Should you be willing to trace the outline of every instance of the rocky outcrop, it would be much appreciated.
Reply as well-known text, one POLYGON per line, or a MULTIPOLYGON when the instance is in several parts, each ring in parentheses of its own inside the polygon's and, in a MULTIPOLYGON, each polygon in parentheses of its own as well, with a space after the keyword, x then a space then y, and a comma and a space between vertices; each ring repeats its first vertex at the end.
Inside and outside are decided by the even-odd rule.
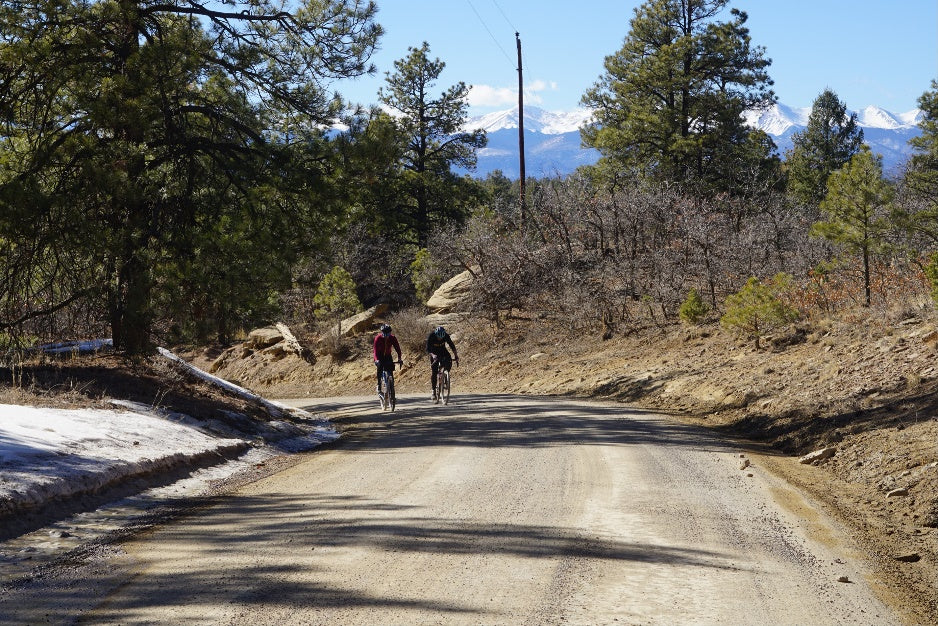
POLYGON ((812 452, 800 457, 799 462, 802 464, 816 465, 824 461, 833 457, 836 453, 836 448, 832 447, 826 447, 812 452))
POLYGON ((295 355, 305 359, 310 358, 310 353, 296 338, 287 325, 280 323, 274 325, 251 330, 243 343, 225 350, 208 368, 208 372, 213 374, 225 368, 229 363, 243 359, 255 354, 262 355, 268 361, 278 360, 290 355, 295 355))
POLYGON ((274 326, 281 332, 283 345, 287 351, 291 351, 301 356, 305 356, 307 351, 305 347, 298 340, 287 325, 278 322, 274 326))
POLYGON ((332 335, 350 336, 371 330, 377 316, 381 315, 388 310, 388 305, 384 303, 380 303, 365 311, 356 315, 343 320, 332 329, 332 335))
POLYGON ((284 340, 282 331, 277 326, 269 326, 250 331, 246 340, 243 344, 244 348, 255 350, 262 350, 272 346, 284 340))
POLYGON ((471 294, 472 283, 475 278, 470 271, 466 270, 455 276, 440 286, 428 300, 425 304, 431 313, 445 314, 465 309, 471 294))

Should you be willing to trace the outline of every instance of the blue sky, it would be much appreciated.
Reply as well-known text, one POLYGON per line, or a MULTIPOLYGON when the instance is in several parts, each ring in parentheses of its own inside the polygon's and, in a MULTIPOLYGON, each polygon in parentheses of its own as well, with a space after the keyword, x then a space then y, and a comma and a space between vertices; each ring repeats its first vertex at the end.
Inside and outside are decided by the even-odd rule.
MULTIPOLYGON (((603 74, 603 58, 620 50, 635 8, 643 3, 636 0, 379 0, 378 21, 387 31, 373 60, 378 70, 376 76, 341 82, 336 87, 347 100, 363 104, 377 103, 377 93, 394 61, 406 56, 408 47, 429 43, 431 56, 447 63, 437 85, 437 92, 460 81, 473 86, 470 102, 472 115, 509 108, 517 103, 517 65, 515 31, 521 32, 526 105, 560 112, 577 108, 582 95, 603 74)), ((873 104, 897 114, 917 108, 917 99, 938 75, 938 1, 929 0, 736 0, 729 5, 747 12, 752 44, 764 47, 772 63, 769 69, 780 102, 793 107, 808 107, 824 89, 829 87, 854 111, 873 104)))

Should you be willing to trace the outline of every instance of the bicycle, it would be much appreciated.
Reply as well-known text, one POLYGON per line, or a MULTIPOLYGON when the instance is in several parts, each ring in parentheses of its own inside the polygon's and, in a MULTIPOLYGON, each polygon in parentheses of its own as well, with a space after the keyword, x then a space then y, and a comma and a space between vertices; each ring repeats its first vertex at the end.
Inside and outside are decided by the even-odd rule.
POLYGON ((435 395, 434 404, 442 402, 444 405, 448 404, 451 387, 451 379, 450 370, 444 367, 441 362, 437 376, 437 382, 435 390, 435 395))
MULTIPOLYGON (((381 387, 378 393, 379 400, 382 410, 387 410, 394 411, 396 406, 396 399, 393 370, 383 369, 381 379, 381 387)), ((398 364, 403 368, 403 362, 398 360, 398 364)))
POLYGON ((450 395, 450 371, 441 367, 438 373, 436 396, 437 400, 434 402, 442 402, 442 404, 447 405, 450 395))

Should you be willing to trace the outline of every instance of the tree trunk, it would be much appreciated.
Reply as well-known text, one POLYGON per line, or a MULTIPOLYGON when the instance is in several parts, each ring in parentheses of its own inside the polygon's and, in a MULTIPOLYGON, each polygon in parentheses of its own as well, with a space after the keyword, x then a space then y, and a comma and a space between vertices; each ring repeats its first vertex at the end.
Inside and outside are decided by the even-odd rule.
POLYGON ((153 345, 151 341, 150 288, 150 280, 148 270, 139 259, 133 257, 123 265, 109 294, 109 313, 112 331, 112 340, 115 348, 131 355, 145 354, 152 351, 153 345))
POLYGON ((870 255, 868 247, 864 247, 863 252, 864 276, 865 304, 866 308, 871 306, 871 287, 870 264, 870 255))

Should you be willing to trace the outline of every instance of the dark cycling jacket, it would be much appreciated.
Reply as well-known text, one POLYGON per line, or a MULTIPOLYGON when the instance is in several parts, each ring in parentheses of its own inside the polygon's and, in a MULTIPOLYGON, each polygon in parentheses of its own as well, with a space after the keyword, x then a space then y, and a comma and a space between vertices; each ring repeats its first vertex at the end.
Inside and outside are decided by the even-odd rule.
POLYGON ((401 349, 398 341, 394 334, 390 334, 387 338, 383 334, 379 334, 374 338, 373 353, 373 359, 376 361, 393 359, 392 347, 397 352, 398 360, 401 360, 401 349))
POLYGON ((456 348, 449 334, 445 334, 443 339, 438 338, 435 333, 431 332, 427 340, 427 352, 431 354, 440 355, 447 353, 446 348, 447 344, 452 349, 454 358, 456 355, 456 348))

